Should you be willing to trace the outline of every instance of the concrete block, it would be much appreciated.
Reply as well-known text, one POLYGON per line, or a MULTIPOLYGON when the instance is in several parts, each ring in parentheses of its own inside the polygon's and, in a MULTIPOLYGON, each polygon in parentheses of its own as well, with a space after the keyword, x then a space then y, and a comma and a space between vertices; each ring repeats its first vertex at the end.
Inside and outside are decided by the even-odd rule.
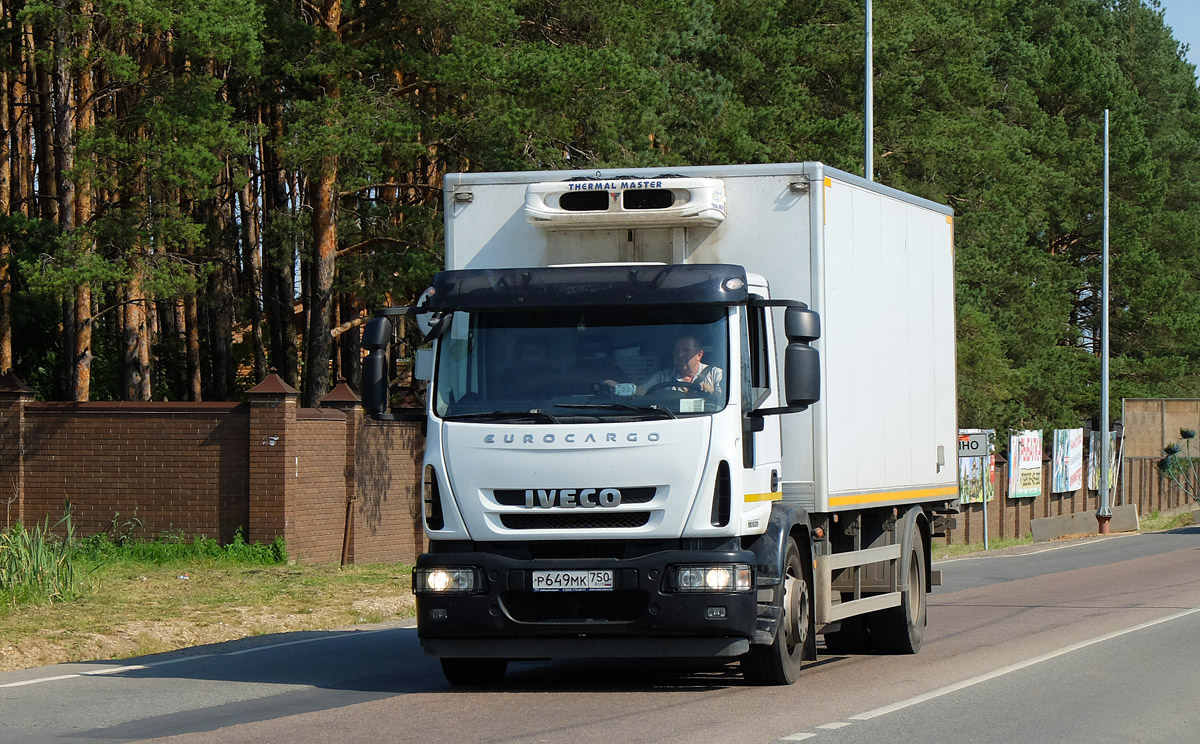
MULTIPOLYGON (((1100 533, 1095 510, 1031 520, 1031 529, 1034 542, 1043 542, 1069 535, 1090 535, 1100 533)), ((1113 507, 1113 514, 1109 524, 1110 533, 1135 532, 1140 528, 1136 504, 1113 507)))
POLYGON ((1067 534, 1072 534, 1075 522, 1072 515, 1068 514, 1050 517, 1031 519, 1031 530, 1034 542, 1043 542, 1059 538, 1067 534))
POLYGON ((1136 504, 1129 504, 1113 507, 1112 510, 1113 514, 1110 523, 1110 532, 1114 533, 1123 532, 1137 532, 1140 528, 1139 517, 1136 504))

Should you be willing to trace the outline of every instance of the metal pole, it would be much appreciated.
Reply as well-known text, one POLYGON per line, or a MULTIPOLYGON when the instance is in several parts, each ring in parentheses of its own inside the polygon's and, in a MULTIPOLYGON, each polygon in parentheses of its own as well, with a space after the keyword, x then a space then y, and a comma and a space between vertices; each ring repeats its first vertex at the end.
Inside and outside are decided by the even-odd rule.
POLYGON ((1109 109, 1104 110, 1103 145, 1104 149, 1103 170, 1102 286, 1102 309, 1101 328, 1102 342, 1101 361, 1102 365, 1101 376, 1101 469, 1099 481, 1100 493, 1100 505, 1097 515, 1100 534, 1108 534, 1111 517, 1109 473, 1111 456, 1109 436, 1109 302, 1110 295, 1109 280, 1109 109))
POLYGON ((865 177, 868 181, 873 181, 873 36, 873 17, 872 0, 866 0, 865 81, 866 81, 865 96, 865 177))
POLYGON ((988 499, 987 490, 985 486, 983 496, 983 523, 984 545, 985 550, 989 550, 989 538, 988 515, 988 499))

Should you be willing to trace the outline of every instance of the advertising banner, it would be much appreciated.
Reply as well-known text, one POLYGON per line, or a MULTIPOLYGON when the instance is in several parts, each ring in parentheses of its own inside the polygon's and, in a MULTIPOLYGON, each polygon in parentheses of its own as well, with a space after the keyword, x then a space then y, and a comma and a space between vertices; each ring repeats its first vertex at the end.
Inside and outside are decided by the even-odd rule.
MULTIPOLYGON (((1088 489, 1099 491, 1100 462, 1101 458, 1101 440, 1098 432, 1089 432, 1088 471, 1088 489)), ((1117 449, 1117 432, 1109 432, 1110 452, 1109 483, 1111 489, 1115 486, 1117 477, 1117 465, 1121 459, 1117 449)))
POLYGON ((1010 437, 1009 466, 1009 499, 1039 497, 1042 491, 1042 432, 1038 430, 1028 430, 1010 437))
POLYGON ((960 450, 964 443, 971 441, 971 435, 986 434, 989 442, 986 454, 982 456, 958 456, 959 497, 961 503, 980 503, 993 500, 995 496, 995 431, 980 429, 960 429, 959 434, 960 450))
POLYGON ((1058 429, 1054 431, 1052 462, 1052 492, 1057 493, 1073 492, 1083 487, 1083 428, 1076 429, 1058 429))

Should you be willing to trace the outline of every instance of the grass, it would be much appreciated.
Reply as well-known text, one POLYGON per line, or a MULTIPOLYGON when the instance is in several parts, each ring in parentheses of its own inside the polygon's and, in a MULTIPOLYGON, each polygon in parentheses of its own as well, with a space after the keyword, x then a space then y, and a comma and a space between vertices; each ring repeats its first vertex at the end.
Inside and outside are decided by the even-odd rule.
POLYGON ((218 541, 202 535, 189 541, 182 533, 165 533, 152 541, 114 540, 104 533, 75 541, 71 555, 82 562, 98 565, 118 562, 160 565, 191 559, 207 559, 219 562, 252 565, 268 565, 286 563, 287 555, 283 537, 278 537, 270 544, 246 543, 239 527, 230 543, 223 545, 218 541))
POLYGON ((77 561, 72 559, 71 550, 73 528, 69 514, 56 524, 55 528, 65 525, 65 537, 60 537, 54 534, 48 520, 29 529, 19 522, 0 533, 0 606, 43 601, 50 602, 67 600, 73 595, 76 585, 77 561))
POLYGON ((1138 520, 1141 532, 1163 531, 1188 526, 1195 524, 1192 511, 1184 511, 1180 513, 1162 514, 1156 510, 1138 520))
MULTIPOLYGON (((76 541, 68 550, 74 570, 71 587, 51 601, 49 596, 27 596, 19 604, 13 596, 0 604, 0 671, 71 661, 124 658, 252 636, 294 631, 324 629, 410 617, 413 612, 409 567, 401 565, 286 565, 282 541, 269 545, 249 545, 239 538, 225 546, 209 539, 184 540, 181 535, 167 535, 155 541, 115 541, 100 536, 76 541)), ((67 544, 43 533, 44 542, 63 550, 67 544)))
MULTIPOLYGON (((983 552, 985 546, 981 543, 944 545, 935 543, 932 547, 932 560, 940 560, 959 557, 966 555, 983 552)), ((999 550, 1016 546, 1032 544, 1032 535, 1027 535, 1022 538, 990 538, 988 542, 989 550, 999 550)))

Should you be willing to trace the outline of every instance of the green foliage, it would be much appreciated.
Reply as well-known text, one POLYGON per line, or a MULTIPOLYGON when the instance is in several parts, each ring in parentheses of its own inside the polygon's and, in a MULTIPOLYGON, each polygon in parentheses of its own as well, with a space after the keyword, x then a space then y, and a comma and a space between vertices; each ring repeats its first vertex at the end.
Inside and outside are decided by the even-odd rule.
MULTIPOLYGON (((120 300, 118 286, 134 274, 163 306, 204 288, 218 271, 241 271, 256 246, 242 247, 229 195, 249 178, 255 187, 263 250, 269 262, 302 268, 278 304, 308 298, 312 224, 308 191, 324 158, 337 158, 338 248, 335 292, 366 308, 411 301, 442 263, 441 174, 458 170, 589 169, 818 160, 857 175, 863 169, 863 6, 860 0, 650 0, 640 3, 465 0, 399 5, 388 0, 344 4, 336 33, 319 23, 320 7, 273 0, 98 0, 93 18, 71 16, 76 30, 91 29, 91 61, 106 74, 105 108, 94 129, 79 136, 74 178, 122 194, 69 234, 59 236, 51 226, 0 222, 17 251, 19 374, 49 399, 62 345, 54 333, 32 338, 30 327, 52 328, 55 303, 84 281, 111 307, 120 300), (264 181, 274 167, 285 176, 281 203, 267 203, 264 181), (161 61, 147 56, 157 43, 170 48, 161 61), (278 111, 280 127, 269 126, 265 111, 278 111), (211 224, 222 208, 227 230, 211 224)), ((960 423, 999 429, 1074 426, 1099 412, 1101 111, 1112 110, 1111 404, 1127 396, 1200 396, 1200 108, 1200 89, 1156 3, 1133 0, 895 0, 875 7, 875 160, 877 181, 954 207, 960 423)), ((100 318, 94 342, 96 397, 116 396, 117 349, 111 315, 100 318)), ((183 380, 187 356, 179 338, 158 339, 159 380, 183 380)), ((244 359, 253 294, 243 274, 236 319, 244 359)), ((59 12, 49 0, 30 0, 25 13, 47 25, 59 12)), ((156 396, 183 397, 185 385, 159 384, 156 396)), ((217 314, 201 302, 202 323, 217 314)))
POLYGON ((1191 447, 1196 438, 1196 430, 1180 429, 1180 443, 1172 443, 1164 449, 1164 457, 1156 463, 1159 470, 1165 475, 1191 499, 1200 505, 1200 451, 1192 454, 1191 447))
POLYGON ((13 606, 28 603, 44 601, 52 602, 69 600, 75 592, 77 572, 71 553, 73 527, 69 513, 51 528, 48 520, 27 529, 20 521, 0 533, 0 605, 13 606), (60 537, 53 532, 61 526, 66 536, 60 537))
POLYGON ((239 527, 230 543, 225 544, 201 534, 189 540, 184 534, 168 532, 151 541, 130 539, 127 533, 120 530, 115 534, 99 534, 77 540, 72 547, 72 556, 91 564, 126 562, 158 565, 199 560, 248 565, 275 565, 287 562, 287 553, 282 536, 269 544, 247 543, 239 527))

